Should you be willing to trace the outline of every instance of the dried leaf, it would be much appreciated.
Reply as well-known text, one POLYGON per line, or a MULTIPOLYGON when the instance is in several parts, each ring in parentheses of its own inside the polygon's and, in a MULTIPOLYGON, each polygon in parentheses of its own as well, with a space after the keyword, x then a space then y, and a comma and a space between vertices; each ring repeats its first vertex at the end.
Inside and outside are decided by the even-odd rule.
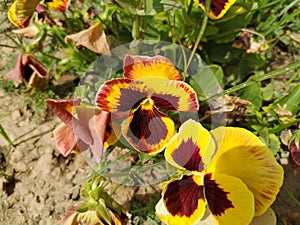
POLYGON ((26 38, 31 39, 36 38, 34 37, 38 34, 39 30, 36 26, 32 25, 33 26, 29 26, 21 29, 13 30, 12 32, 26 38))
POLYGON ((76 46, 83 46, 94 52, 99 54, 103 54, 109 51, 109 46, 106 39, 106 36, 101 23, 95 23, 94 25, 89 28, 78 33, 66 36, 65 40, 67 43, 71 41, 74 41, 76 46))

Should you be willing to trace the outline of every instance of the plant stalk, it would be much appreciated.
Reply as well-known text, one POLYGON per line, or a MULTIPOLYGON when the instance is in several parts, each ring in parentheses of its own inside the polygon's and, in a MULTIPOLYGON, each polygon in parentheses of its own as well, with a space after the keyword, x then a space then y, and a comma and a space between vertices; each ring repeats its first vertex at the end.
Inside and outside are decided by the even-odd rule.
POLYGON ((206 2, 205 0, 205 10, 206 8, 202 22, 201 27, 198 34, 197 38, 188 61, 184 71, 184 75, 183 80, 185 80, 187 70, 195 54, 199 44, 202 38, 207 25, 208 19, 208 17, 210 9, 211 0, 207 0, 206 2))
POLYGON ((286 67, 279 69, 275 71, 270 72, 262 76, 252 76, 251 79, 237 85, 233 87, 227 89, 221 92, 206 99, 205 101, 209 101, 217 98, 224 95, 233 93, 234 92, 242 89, 256 82, 260 82, 277 76, 283 74, 281 73, 287 72, 291 70, 300 68, 300 61, 298 61, 286 67))

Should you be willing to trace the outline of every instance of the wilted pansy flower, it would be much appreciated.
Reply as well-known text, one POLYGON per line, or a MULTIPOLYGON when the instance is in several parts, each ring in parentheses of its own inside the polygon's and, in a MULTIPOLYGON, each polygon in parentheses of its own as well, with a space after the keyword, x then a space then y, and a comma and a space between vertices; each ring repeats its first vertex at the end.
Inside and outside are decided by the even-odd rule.
POLYGON ((168 58, 161 56, 150 57, 138 56, 127 56, 124 60, 124 78, 110 80, 102 85, 96 97, 96 104, 103 110, 115 114, 124 119, 122 126, 122 134, 131 145, 137 150, 149 154, 153 154, 162 151, 173 135, 175 131, 175 125, 171 118, 166 114, 161 111, 198 111, 199 106, 196 94, 192 88, 186 83, 180 80, 180 74, 168 58))
POLYGON ((207 208, 216 220, 216 224, 227 225, 237 224, 242 225, 247 225, 252 221, 253 217, 261 215, 268 209, 275 199, 283 180, 283 169, 276 161, 269 149, 252 133, 242 128, 226 127, 220 127, 215 129, 210 132, 203 128, 201 124, 189 119, 181 127, 168 144, 165 151, 166 160, 172 165, 180 169, 183 174, 181 177, 170 180, 166 185, 162 193, 162 198, 156 206, 156 211, 161 220, 169 225, 186 224, 194 224, 202 218, 207 208))
POLYGON ((41 62, 36 58, 34 56, 27 54, 23 53, 21 54, 20 54, 14 67, 11 71, 6 74, 6 77, 14 82, 15 86, 17 86, 21 83, 23 82, 29 87, 34 87, 39 84, 39 78, 49 78, 50 75, 48 73, 42 62, 41 62))
MULTIPOLYGON (((221 0, 223 1, 217 0, 211 0, 210 10, 209 14, 209 18, 214 20, 223 17, 230 7, 234 4, 236 0, 221 0)), ((205 0, 193 0, 204 10, 205 10, 205 0)))
POLYGON ((103 147, 107 147, 112 144, 117 140, 113 132, 109 127, 109 113, 94 107, 80 105, 81 100, 77 98, 78 99, 50 99, 46 100, 48 107, 64 122, 53 131, 54 140, 56 146, 63 156, 67 156, 72 152, 80 152, 86 150, 90 147, 97 162, 101 161, 103 151, 104 151, 103 147), (75 112, 77 113, 77 117, 74 116, 75 112))

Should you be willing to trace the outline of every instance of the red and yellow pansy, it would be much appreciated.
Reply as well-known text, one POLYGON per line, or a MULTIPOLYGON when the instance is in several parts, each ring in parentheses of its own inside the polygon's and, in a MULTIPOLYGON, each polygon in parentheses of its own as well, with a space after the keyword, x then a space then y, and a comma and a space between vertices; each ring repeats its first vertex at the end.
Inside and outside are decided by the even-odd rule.
POLYGON ((96 97, 96 104, 103 110, 124 118, 122 125, 122 133, 125 138, 136 150, 149 154, 154 154, 163 150, 175 132, 175 127, 174 123, 170 117, 162 111, 198 111, 199 107, 196 94, 192 88, 186 83, 180 80, 180 75, 178 71, 168 59, 162 56, 149 57, 143 56, 126 56, 124 60, 124 78, 116 79, 108 81, 102 85, 96 97))
POLYGON ((230 225, 234 224, 245 225, 250 224, 254 216, 260 216, 268 209, 275 199, 283 180, 283 169, 276 161, 269 149, 252 133, 242 128, 224 127, 220 127, 210 132, 203 128, 201 124, 192 120, 187 120, 180 128, 178 133, 173 136, 166 148, 165 157, 168 162, 175 167, 179 168, 182 174, 179 178, 175 178, 171 180, 166 184, 162 193, 162 198, 156 206, 156 211, 161 220, 169 225, 190 224, 194 224, 201 220, 205 213, 206 207, 213 216, 217 224, 224 225, 230 225))

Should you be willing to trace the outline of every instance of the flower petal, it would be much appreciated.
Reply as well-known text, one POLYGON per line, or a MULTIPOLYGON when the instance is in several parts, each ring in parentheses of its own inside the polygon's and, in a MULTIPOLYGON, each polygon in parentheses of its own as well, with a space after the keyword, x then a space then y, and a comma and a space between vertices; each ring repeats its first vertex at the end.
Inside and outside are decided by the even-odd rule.
MULTIPOLYGON (((224 15, 228 10, 235 2, 237 0, 212 0, 211 3, 210 7, 209 18, 214 20, 223 17, 224 15)), ((194 0, 204 11, 205 9, 205 1, 203 0, 194 0)))
POLYGON ((300 165, 300 144, 299 140, 297 140, 293 139, 290 143, 289 147, 290 151, 290 159, 294 164, 293 163, 294 167, 296 166, 294 165, 295 163, 298 167, 299 169, 300 165), (296 143, 297 142, 299 143, 296 143))
POLYGON ((56 128, 53 132, 54 139, 56 147, 60 152, 62 155, 66 157, 68 155, 73 151, 77 151, 77 140, 73 132, 72 127, 66 124, 62 123, 57 127, 56 128))
POLYGON ((178 133, 173 136, 166 149, 165 153, 165 157, 168 162, 176 167, 185 169, 191 171, 203 171, 211 161, 212 158, 215 152, 215 144, 209 132, 199 123, 195 121, 190 119, 181 125, 178 133))
POLYGON ((254 198, 252 193, 247 187, 240 179, 224 174, 211 174, 209 173, 204 175, 204 184, 205 198, 207 202, 209 209, 214 217, 218 222, 218 224, 227 225, 237 224, 240 225, 247 225, 251 222, 254 215, 254 198))
POLYGON ((152 57, 144 56, 131 56, 127 55, 124 60, 124 67, 123 65, 124 73, 124 77, 130 79, 140 79, 146 77, 162 77, 171 80, 181 80, 181 78, 180 74, 171 61, 167 58, 163 56, 156 56, 152 57))
POLYGON ((73 118, 74 119, 72 114, 73 114, 72 110, 73 106, 77 106, 80 105, 81 99, 77 98, 68 98, 64 99, 48 99, 45 101, 48 106, 62 121, 63 122, 67 124, 72 122, 73 118))
POLYGON ((267 209, 274 201, 281 185, 283 181, 283 169, 276 161, 270 150, 252 133, 243 128, 223 127, 219 127, 211 132, 218 146, 218 151, 213 163, 209 166, 208 171, 215 173, 224 173, 241 179, 248 187, 254 195, 255 201, 255 216, 258 216, 264 213, 267 209))
POLYGON ((22 28, 27 27, 33 14, 34 14, 36 6, 37 6, 40 1, 41 0, 15 0, 15 1, 11 6, 8 12, 8 17, 11 22, 16 26, 19 28, 22 28))
POLYGON ((140 80, 145 83, 147 89, 149 94, 157 107, 161 109, 168 110, 182 111, 186 112, 199 111, 199 106, 197 96, 194 90, 186 83, 182 81, 170 80, 163 78, 159 78, 152 79, 154 78, 144 78, 140 80))
POLYGON ((205 210, 205 202, 204 200, 203 185, 197 181, 203 177, 198 176, 184 176, 180 179, 174 179, 169 182, 165 187, 162 194, 163 203, 164 203, 162 207, 165 206, 165 209, 156 212, 161 220, 169 225, 189 224, 193 224, 202 218, 204 214, 205 210))
POLYGON ((65 12, 67 9, 69 5, 71 0, 47 0, 45 1, 48 7, 53 10, 58 10, 62 12, 65 12))
POLYGON ((130 79, 115 79, 107 82, 101 86, 96 96, 96 100, 97 106, 106 111, 114 113, 119 112, 127 112, 129 111, 140 102, 147 97, 147 93, 145 89, 145 85, 141 82, 137 82, 133 83, 130 79))
POLYGON ((80 139, 88 145, 93 143, 93 139, 89 130, 89 129, 88 125, 74 117, 72 112, 74 107, 74 106, 79 105, 81 100, 77 98, 76 99, 70 98, 66 98, 68 99, 48 99, 45 101, 49 108, 65 123, 71 127, 72 127, 74 133, 77 138, 80 139))
POLYGON ((6 74, 6 77, 14 82, 15 86, 18 86, 23 81, 24 77, 24 67, 22 63, 22 54, 20 54, 14 67, 11 71, 6 74))
POLYGON ((124 123, 122 127, 122 132, 124 136, 131 145, 137 150, 143 152, 147 154, 155 154, 163 150, 173 135, 175 130, 174 122, 166 115, 158 111, 155 106, 148 106, 142 105, 135 111, 134 111, 124 123))

